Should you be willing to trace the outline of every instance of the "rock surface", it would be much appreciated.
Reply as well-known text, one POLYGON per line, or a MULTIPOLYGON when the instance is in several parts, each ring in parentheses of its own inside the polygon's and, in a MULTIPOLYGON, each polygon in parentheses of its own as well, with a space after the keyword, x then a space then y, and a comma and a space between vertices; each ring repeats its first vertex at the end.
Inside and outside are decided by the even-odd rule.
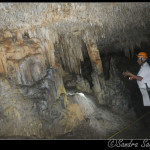
POLYGON ((106 138, 109 133, 130 122, 126 117, 118 116, 114 114, 135 113, 129 108, 130 94, 120 77, 120 70, 118 70, 117 57, 113 57, 110 53, 124 53, 123 60, 125 57, 129 60, 134 54, 134 50, 135 46, 140 46, 141 42, 149 42, 149 25, 150 3, 80 3, 82 4, 73 3, 0 3, 0 17, 1 21, 0 28, 0 104, 0 137, 9 137, 14 136, 32 138, 54 138, 79 131, 80 127, 89 129, 89 133, 85 136, 74 135, 77 137, 88 138, 91 136, 101 138, 106 138), (109 56, 108 61, 103 59, 103 53, 109 56), (95 135, 91 135, 90 132, 98 133, 95 135))

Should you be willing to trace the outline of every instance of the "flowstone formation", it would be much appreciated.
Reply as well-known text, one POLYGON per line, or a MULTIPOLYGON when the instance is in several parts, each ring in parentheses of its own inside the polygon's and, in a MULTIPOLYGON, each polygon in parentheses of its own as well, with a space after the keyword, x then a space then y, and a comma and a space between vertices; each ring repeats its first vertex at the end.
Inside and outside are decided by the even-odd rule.
POLYGON ((130 93, 126 88, 121 78, 121 73, 118 66, 118 58, 117 53, 123 53, 122 59, 130 59, 134 54, 134 47, 140 44, 142 41, 147 42, 149 31, 149 3, 80 3, 20 3, 5 3, 0 5, 0 17, 1 21, 0 28, 0 114, 0 137, 5 138, 9 137, 42 138, 58 138, 71 132, 73 138, 106 138, 111 133, 131 122, 127 118, 127 114, 134 114, 130 105, 130 93), (87 128, 88 132, 83 132, 82 135, 73 134, 81 129, 87 128))

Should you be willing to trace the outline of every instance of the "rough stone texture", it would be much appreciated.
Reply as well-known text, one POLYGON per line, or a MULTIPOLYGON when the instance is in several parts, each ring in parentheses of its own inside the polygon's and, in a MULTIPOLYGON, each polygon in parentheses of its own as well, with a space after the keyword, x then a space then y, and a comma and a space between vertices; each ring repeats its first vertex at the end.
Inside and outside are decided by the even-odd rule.
POLYGON ((101 137, 106 137, 107 131, 114 130, 124 124, 124 120, 121 124, 113 114, 114 123, 111 127, 112 120, 107 121, 112 112, 103 111, 101 115, 96 110, 102 105, 109 107, 109 109, 117 112, 122 111, 122 113, 130 112, 128 104, 130 99, 128 91, 124 92, 125 88, 119 76, 116 64, 116 59, 110 56, 108 64, 102 62, 102 54, 117 53, 123 51, 125 56, 129 58, 134 56, 134 47, 140 46, 141 42, 149 42, 149 25, 150 3, 59 3, 0 3, 0 18, 1 22, 0 27, 0 83, 1 87, 0 96, 1 127, 0 136, 22 136, 40 138, 51 138, 68 133, 83 125, 93 128, 95 132, 99 131, 99 135, 104 135, 101 137), (90 100, 81 92, 89 93, 95 97, 99 107, 92 103, 92 97, 90 100), (95 116, 108 115, 99 119, 95 116), (71 96, 67 90, 73 90, 71 96))
MULTIPOLYGON (((129 48, 132 51, 135 45, 140 45, 142 40, 146 40, 148 35, 147 31, 149 22, 149 3, 80 3, 82 4, 74 3, 11 3, 5 4, 1 3, 0 12, 0 16, 1 22, 0 29, 5 30, 10 30, 4 35, 9 37, 12 36, 10 31, 19 31, 23 34, 23 31, 29 31, 29 37, 37 37, 42 36, 47 32, 47 37, 52 36, 54 42, 59 40, 59 37, 63 39, 67 36, 66 32, 68 32, 75 36, 82 37, 86 42, 87 38, 95 42, 97 40, 101 51, 105 50, 106 51, 110 49, 113 42, 113 49, 124 49, 126 54, 129 48), (38 27, 42 27, 42 34, 38 31, 38 27), (50 29, 50 35, 48 33, 50 29)), ((19 39, 19 33, 18 36, 19 39)))
POLYGON ((25 97, 21 94, 20 94, 19 90, 13 87, 9 84, 8 80, 4 79, 1 79, 0 84, 1 88, 0 107, 1 105, 0 114, 1 114, 0 121, 1 122, 0 125, 1 126, 0 133, 1 136, 21 136, 34 138, 39 138, 43 136, 42 123, 38 116, 38 113, 36 109, 36 102, 31 100, 30 99, 25 97))
POLYGON ((81 91, 89 93, 93 92, 92 91, 90 88, 90 86, 88 81, 83 79, 82 77, 78 76, 77 77, 77 81, 76 88, 81 91))
POLYGON ((131 99, 129 90, 126 88, 123 82, 119 77, 120 77, 120 73, 119 70, 116 65, 117 65, 116 60, 117 62, 118 57, 112 57, 110 61, 110 71, 109 69, 110 75, 110 79, 105 82, 105 88, 103 88, 103 94, 102 96, 104 100, 105 98, 105 103, 109 106, 115 110, 120 111, 122 114, 122 110, 124 112, 128 112, 129 110, 129 102, 131 99))

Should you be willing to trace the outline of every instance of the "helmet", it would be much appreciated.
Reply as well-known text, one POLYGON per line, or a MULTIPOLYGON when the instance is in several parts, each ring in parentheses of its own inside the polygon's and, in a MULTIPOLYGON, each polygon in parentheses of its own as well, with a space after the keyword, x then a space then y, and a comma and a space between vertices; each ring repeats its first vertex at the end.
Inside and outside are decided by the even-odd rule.
POLYGON ((136 56, 139 58, 146 58, 147 60, 148 57, 147 53, 143 52, 141 52, 136 56))

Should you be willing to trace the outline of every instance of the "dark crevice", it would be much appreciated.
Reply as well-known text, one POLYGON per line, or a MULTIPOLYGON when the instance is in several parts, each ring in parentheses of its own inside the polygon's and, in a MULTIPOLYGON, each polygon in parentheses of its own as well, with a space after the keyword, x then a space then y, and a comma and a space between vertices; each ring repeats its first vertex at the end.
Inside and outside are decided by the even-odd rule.
POLYGON ((101 54, 102 65, 103 67, 104 78, 105 80, 109 80, 110 74, 109 72, 110 68, 110 62, 111 54, 101 54))
POLYGON ((93 86, 91 74, 93 69, 92 70, 92 65, 90 60, 87 48, 85 43, 82 41, 83 42, 82 47, 83 55, 84 59, 83 63, 81 60, 81 70, 83 78, 87 80, 89 82, 91 90, 93 86))

